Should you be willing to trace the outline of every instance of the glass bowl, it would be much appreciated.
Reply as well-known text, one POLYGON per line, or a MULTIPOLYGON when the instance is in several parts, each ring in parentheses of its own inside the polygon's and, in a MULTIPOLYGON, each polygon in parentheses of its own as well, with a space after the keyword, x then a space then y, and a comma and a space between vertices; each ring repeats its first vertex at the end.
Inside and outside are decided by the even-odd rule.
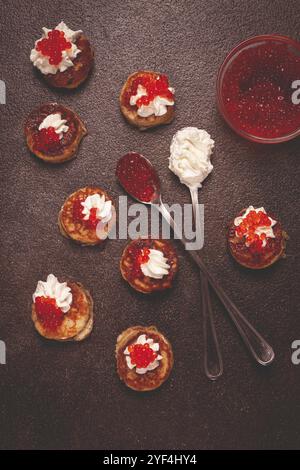
POLYGON ((288 141, 300 135, 300 43, 288 37, 279 35, 260 35, 248 39, 240 43, 228 54, 219 70, 217 78, 217 102, 220 113, 232 129, 246 139, 260 143, 273 144, 288 141))

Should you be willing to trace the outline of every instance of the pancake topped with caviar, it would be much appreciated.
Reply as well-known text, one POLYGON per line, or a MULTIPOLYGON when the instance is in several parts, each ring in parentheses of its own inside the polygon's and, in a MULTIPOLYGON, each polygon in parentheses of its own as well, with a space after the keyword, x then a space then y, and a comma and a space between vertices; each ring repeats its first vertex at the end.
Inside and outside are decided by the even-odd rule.
POLYGON ((62 21, 53 29, 43 28, 43 33, 41 38, 37 40, 30 54, 30 59, 33 64, 39 71, 44 80, 51 86, 58 88, 67 88, 72 89, 77 87, 86 80, 92 68, 94 60, 94 54, 89 41, 81 30, 72 30, 62 21))
POLYGON ((155 326, 146 327, 138 326, 129 328, 121 333, 117 339, 116 350, 117 370, 120 378, 128 387, 138 391, 149 391, 158 388, 168 378, 173 366, 173 353, 171 345, 164 335, 158 331, 155 326))
POLYGON ((286 241, 288 237, 277 217, 267 213, 264 207, 256 208, 250 205, 247 209, 243 209, 237 217, 230 223, 228 234, 228 242, 230 251, 235 260, 240 264, 251 269, 262 269, 272 265, 285 254, 286 241))
POLYGON ((80 341, 84 339, 91 333, 93 326, 93 300, 88 290, 84 288, 82 284, 72 281, 60 282, 54 274, 49 274, 46 281, 39 281, 33 295, 32 312, 32 319, 36 329, 42 337, 49 339, 63 341, 80 341))
POLYGON ((39 158, 49 163, 61 163, 71 159, 75 156, 79 145, 82 139, 87 133, 86 127, 76 113, 70 109, 58 103, 45 103, 32 111, 27 118, 24 131, 25 131, 26 142, 31 152, 39 158))
POLYGON ((145 130, 163 124, 168 124, 174 119, 175 90, 169 84, 169 80, 166 75, 151 71, 139 71, 130 75, 123 86, 119 97, 121 111, 128 122, 141 130, 145 130))
POLYGON ((120 263, 120 268, 123 278, 137 291, 147 294, 171 288, 174 279, 178 269, 178 257, 173 245, 169 240, 159 239, 142 239, 132 240, 124 249, 120 263))
POLYGON ((97 187, 84 187, 71 194, 64 203, 59 213, 58 222, 61 233, 66 237, 82 245, 97 245, 106 240, 116 221, 116 211, 112 200, 106 191, 97 187))

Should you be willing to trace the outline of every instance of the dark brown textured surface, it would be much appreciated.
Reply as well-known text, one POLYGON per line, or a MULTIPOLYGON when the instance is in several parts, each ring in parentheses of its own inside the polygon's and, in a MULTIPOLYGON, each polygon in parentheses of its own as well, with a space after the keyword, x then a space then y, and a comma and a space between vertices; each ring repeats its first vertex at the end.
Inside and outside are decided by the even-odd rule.
POLYGON ((7 344, 7 365, 0 367, 0 448, 13 448, 169 449, 201 448, 294 448, 300 445, 300 368, 291 364, 291 342, 300 338, 299 301, 299 140, 274 147, 258 147, 239 138, 224 123, 216 111, 214 82, 218 68, 226 53, 242 39, 255 34, 276 32, 296 37, 300 20, 299 0, 213 1, 73 1, 5 2, 1 0, 1 78, 7 84, 7 106, 1 106, 1 296, 0 338, 7 344), (274 346, 277 358, 270 369, 259 368, 252 362, 220 306, 216 303, 216 321, 225 363, 225 374, 217 383, 210 383, 203 374, 203 343, 199 275, 179 246, 180 269, 173 291, 156 297, 140 296, 122 280, 117 266, 126 241, 108 241, 104 250, 78 246, 60 236, 56 222, 58 212, 64 199, 75 190, 86 185, 100 185, 115 197, 123 193, 115 181, 114 170, 118 157, 130 150, 141 151, 154 162, 162 178, 166 202, 189 203, 189 193, 167 169, 170 140, 175 131, 188 124, 206 128, 217 142, 213 158, 214 170, 201 191, 201 201, 205 203, 206 237, 203 254, 211 269, 244 313, 274 346), (44 279, 50 271, 61 277, 71 276, 91 290, 95 303, 95 326, 91 337, 80 344, 48 344, 36 334, 30 318, 31 297, 38 279, 44 279), (82 29, 95 47, 95 69, 89 81, 80 90, 69 92, 51 90, 35 75, 29 60, 30 49, 44 26, 55 26, 62 18, 73 29, 82 29), (174 369, 169 381, 159 390, 145 395, 130 391, 120 381, 115 370, 114 351, 117 335, 127 327, 136 324, 155 325, 171 340, 175 358, 174 369), (250 203, 264 206, 278 215, 290 236, 286 258, 267 271, 249 272, 238 266, 226 251, 225 227, 228 220, 250 203), (83 141, 78 158, 67 164, 53 168, 30 156, 24 142, 23 123, 28 113, 42 102, 55 100, 73 108, 87 124, 89 134, 83 141), (176 90, 177 104, 175 121, 171 125, 142 134, 128 125, 119 113, 118 97, 121 85, 130 73, 142 67, 167 73, 176 90))

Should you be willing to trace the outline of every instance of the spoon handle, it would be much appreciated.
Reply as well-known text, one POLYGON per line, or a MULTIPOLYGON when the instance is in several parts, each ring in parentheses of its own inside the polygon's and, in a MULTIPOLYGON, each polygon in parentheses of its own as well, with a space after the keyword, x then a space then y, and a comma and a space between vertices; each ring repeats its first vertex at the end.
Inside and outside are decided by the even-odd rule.
POLYGON ((208 282, 206 276, 200 271, 201 286, 202 294, 203 329, 204 341, 204 369, 207 377, 211 380, 215 380, 223 374, 223 363, 215 326, 211 302, 208 282))
MULTIPOLYGON (((241 337, 249 351, 257 362, 262 365, 267 365, 273 362, 275 355, 273 349, 268 343, 249 322, 242 314, 234 303, 230 299, 217 281, 210 272, 196 251, 192 250, 187 250, 187 251, 204 274, 225 307, 230 317, 237 329, 241 337)), ((160 200, 157 206, 158 209, 167 222, 169 223, 177 237, 181 240, 184 246, 189 242, 180 233, 176 225, 174 220, 161 200, 160 200)))
MULTIPOLYGON (((207 278, 204 273, 200 270, 201 289, 202 297, 203 330, 204 340, 204 369, 207 377, 211 380, 215 380, 223 374, 223 363, 217 335, 215 327, 214 318, 210 296, 209 286, 207 278)), ((197 233, 200 233, 202 226, 201 226, 198 208, 198 188, 190 188, 195 225, 197 233)))

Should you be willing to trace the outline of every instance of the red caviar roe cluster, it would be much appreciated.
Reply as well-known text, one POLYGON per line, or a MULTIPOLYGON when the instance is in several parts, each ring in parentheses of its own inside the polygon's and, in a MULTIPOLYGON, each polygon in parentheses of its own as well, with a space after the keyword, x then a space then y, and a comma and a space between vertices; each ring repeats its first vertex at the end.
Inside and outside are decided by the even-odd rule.
POLYGON ((140 252, 137 258, 137 263, 141 264, 140 265, 145 263, 148 262, 150 253, 150 249, 146 248, 143 248, 140 252))
POLYGON ((64 32, 56 29, 49 31, 49 32, 46 38, 44 38, 37 42, 36 46, 36 50, 40 52, 45 56, 47 56, 50 64, 58 66, 62 59, 62 52, 71 48, 73 44, 67 40, 64 32))
POLYGON ((153 350, 148 343, 144 343, 146 344, 137 344, 131 345, 127 348, 130 354, 130 359, 132 364, 136 365, 137 368, 146 368, 153 362, 154 362, 157 357, 157 354, 153 350))
POLYGON ((84 218, 86 216, 82 213, 83 209, 83 208, 82 204, 83 200, 82 198, 78 198, 74 201, 73 208, 73 220, 76 222, 83 222, 87 228, 92 229, 96 229, 97 225, 98 224, 100 219, 97 216, 97 208, 91 208, 90 211, 89 217, 86 221, 84 218))
POLYGON ((138 86, 141 85, 147 91, 147 95, 142 96, 137 100, 136 105, 139 109, 142 105, 148 106, 154 99, 157 96, 163 97, 171 101, 174 99, 174 95, 169 89, 169 83, 167 75, 159 75, 158 77, 152 74, 142 74, 133 80, 132 84, 130 88, 127 92, 126 97, 127 104, 130 106, 130 100, 131 96, 135 96, 137 94, 138 86))
POLYGON ((289 45, 273 42, 269 44, 261 44, 255 47, 250 47, 240 52, 233 61, 224 75, 223 84, 221 92, 226 113, 235 127, 255 136, 263 138, 274 138, 287 135, 300 128, 300 105, 292 104, 292 82, 300 78, 300 56, 292 51, 289 45))
POLYGON ((34 141, 33 143, 34 149, 46 153, 59 151, 61 147, 59 135, 56 132, 54 127, 50 126, 50 127, 39 130, 33 137, 34 141))
POLYGON ((128 253, 132 259, 133 263, 131 272, 131 276, 134 278, 139 278, 143 276, 143 274, 141 270, 141 265, 145 263, 149 260, 150 250, 149 248, 141 248, 137 246, 133 245, 128 248, 128 253))
POLYGON ((252 253, 260 253, 263 248, 263 243, 267 238, 265 232, 259 235, 254 232, 259 227, 271 227, 271 221, 269 217, 265 213, 261 211, 257 212, 252 209, 236 229, 236 235, 240 238, 245 237, 247 245, 252 253))
POLYGON ((40 322, 47 330, 54 331, 61 325, 63 321, 64 315, 63 311, 56 305, 56 300, 52 298, 40 296, 35 299, 35 308, 37 317, 40 322))
POLYGON ((89 228, 92 229, 96 229, 97 225, 98 224, 100 219, 97 216, 97 208, 91 208, 90 210, 89 219, 85 221, 84 221, 89 228))

